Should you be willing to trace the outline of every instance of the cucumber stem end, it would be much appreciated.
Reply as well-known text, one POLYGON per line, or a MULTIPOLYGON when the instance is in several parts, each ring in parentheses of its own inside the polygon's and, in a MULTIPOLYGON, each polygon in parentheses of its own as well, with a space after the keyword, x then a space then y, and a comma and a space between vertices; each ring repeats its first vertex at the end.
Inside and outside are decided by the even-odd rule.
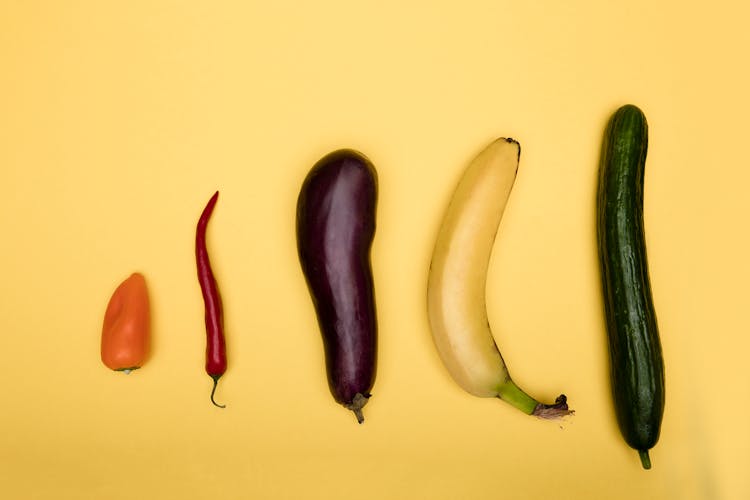
POLYGON ((642 465, 645 470, 647 470, 651 469, 651 463, 649 455, 648 450, 638 450, 642 465))

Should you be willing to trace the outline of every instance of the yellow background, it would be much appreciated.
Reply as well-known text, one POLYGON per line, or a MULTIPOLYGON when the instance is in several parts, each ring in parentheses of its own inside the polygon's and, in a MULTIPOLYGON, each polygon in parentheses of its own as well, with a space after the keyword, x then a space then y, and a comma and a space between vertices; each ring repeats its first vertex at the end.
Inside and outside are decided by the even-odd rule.
POLYGON ((750 499, 750 438, 748 384, 748 213, 748 10, 743 2, 467 1, 463 2, 347 1, 283 2, 107 1, 21 2, 6 0, 0 4, 0 205, 2 281, 0 288, 0 497, 5 498, 542 499, 750 499), (608 115, 627 101, 642 107, 651 124, 645 193, 646 231, 652 282, 665 356, 667 400, 661 440, 651 454, 654 468, 646 473, 618 433, 609 394, 607 357, 595 244, 594 201, 600 140, 608 115), (458 389, 440 363, 430 338, 425 311, 425 279, 438 222, 461 171, 475 153, 497 136, 513 136, 522 144, 521 164, 488 277, 488 303, 493 329, 516 382, 546 402, 565 391, 577 415, 561 425, 529 418, 500 401, 474 398, 458 389), (293 212, 300 184, 314 161, 339 146, 362 150, 380 172, 378 226, 373 253, 380 331, 380 365, 364 426, 332 400, 325 381, 322 345, 296 254, 293 212), (153 354, 145 367, 129 376, 107 370, 99 360, 99 337, 105 305, 117 284, 136 269, 147 275, 153 308, 153 354), (216 395, 228 408, 211 407, 204 358, 203 307, 194 267, 194 229, 199 213, 216 188, 222 192, 209 229, 209 248, 225 303, 229 367, 216 395))

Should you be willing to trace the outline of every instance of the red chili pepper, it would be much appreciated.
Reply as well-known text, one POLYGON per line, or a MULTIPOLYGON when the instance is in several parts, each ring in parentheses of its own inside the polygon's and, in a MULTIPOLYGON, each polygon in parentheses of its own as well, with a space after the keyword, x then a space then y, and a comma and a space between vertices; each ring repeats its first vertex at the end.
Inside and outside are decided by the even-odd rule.
POLYGON ((196 239, 196 257, 198 277, 205 305, 205 320, 207 337, 206 360, 206 372, 214 381, 211 397, 211 402, 218 407, 225 408, 214 401, 214 396, 219 378, 225 373, 227 365, 225 340, 223 330, 223 311, 221 297, 211 268, 206 245, 206 233, 207 225, 217 201, 219 194, 218 190, 212 197, 204 209, 197 224, 196 239))

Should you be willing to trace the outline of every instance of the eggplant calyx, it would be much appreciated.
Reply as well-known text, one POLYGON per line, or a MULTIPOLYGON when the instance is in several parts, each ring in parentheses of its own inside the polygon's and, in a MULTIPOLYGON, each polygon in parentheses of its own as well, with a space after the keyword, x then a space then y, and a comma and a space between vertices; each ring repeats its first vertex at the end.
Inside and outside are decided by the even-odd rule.
POLYGON ((364 395, 360 393, 356 393, 351 403, 345 404, 343 406, 348 409, 354 412, 355 415, 359 424, 362 424, 364 421, 364 417, 362 409, 367 403, 369 399, 370 395, 364 395))

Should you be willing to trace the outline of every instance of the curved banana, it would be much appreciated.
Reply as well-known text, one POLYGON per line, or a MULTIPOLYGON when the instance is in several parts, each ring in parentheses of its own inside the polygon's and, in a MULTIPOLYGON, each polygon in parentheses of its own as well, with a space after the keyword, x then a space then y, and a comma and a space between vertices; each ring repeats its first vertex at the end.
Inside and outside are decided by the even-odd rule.
POLYGON ((444 217, 435 246, 428 279, 428 312, 433 338, 441 358, 454 380, 467 392, 480 397, 499 397, 526 413, 545 418, 555 418, 569 414, 565 396, 561 395, 554 405, 544 405, 525 393, 512 381, 489 326, 485 299, 486 277, 496 234, 517 173, 520 153, 520 144, 512 139, 500 138, 493 142, 472 161, 464 173, 454 193, 444 217))

